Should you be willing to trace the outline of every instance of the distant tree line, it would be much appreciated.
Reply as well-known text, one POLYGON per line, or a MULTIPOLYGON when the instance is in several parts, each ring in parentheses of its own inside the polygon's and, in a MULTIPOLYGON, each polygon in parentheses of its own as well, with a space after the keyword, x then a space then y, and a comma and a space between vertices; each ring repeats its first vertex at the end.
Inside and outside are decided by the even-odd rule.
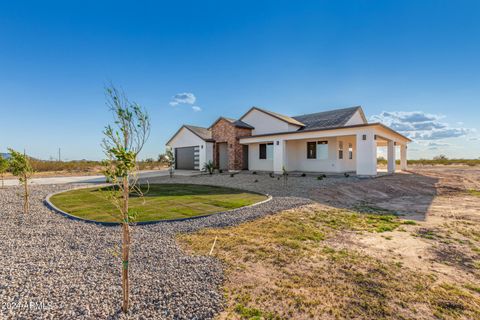
MULTIPOLYGON (((28 158, 33 170, 38 173, 47 172, 72 172, 85 173, 90 172, 101 173, 103 166, 101 161, 85 160, 57 161, 59 160, 51 161, 53 160, 41 160, 27 156, 28 158)), ((159 169, 163 168, 168 167, 166 163, 161 161, 158 161, 152 158, 148 158, 146 159, 137 161, 139 170, 150 170, 159 169)), ((0 156, 3 160, 5 157, 0 156)))
MULTIPOLYGON (((476 159, 449 159, 446 155, 441 154, 433 157, 432 159, 423 159, 409 160, 406 162, 410 165, 464 165, 473 166, 480 165, 480 158, 476 159)), ((377 158, 377 163, 379 164, 386 165, 388 161, 382 156, 377 158)), ((396 164, 400 164, 400 160, 396 158, 396 164)))

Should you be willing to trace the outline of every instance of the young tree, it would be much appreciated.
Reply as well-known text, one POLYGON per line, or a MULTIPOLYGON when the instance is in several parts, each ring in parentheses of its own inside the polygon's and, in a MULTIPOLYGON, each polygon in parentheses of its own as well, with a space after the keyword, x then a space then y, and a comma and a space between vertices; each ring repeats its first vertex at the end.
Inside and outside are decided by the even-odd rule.
POLYGON ((105 136, 102 145, 107 158, 104 163, 105 167, 104 173, 108 182, 112 183, 113 186, 108 197, 118 210, 117 220, 122 224, 122 286, 123 296, 122 311, 126 313, 129 307, 129 280, 128 276, 129 268, 129 253, 131 236, 129 223, 134 219, 134 215, 129 208, 129 197, 130 193, 135 193, 142 197, 142 193, 137 183, 137 155, 142 149, 150 134, 150 121, 146 110, 134 102, 130 102, 123 92, 119 92, 115 87, 111 86, 106 88, 107 105, 114 116, 114 125, 108 125, 103 132, 105 136))
POLYGON ((1 184, 2 182, 1 188, 4 188, 4 175, 6 171, 7 171, 9 167, 9 163, 8 159, 4 158, 0 153, 0 172, 1 184))
POLYGON ((164 157, 166 165, 168 166, 169 170, 169 175, 171 179, 173 176, 175 165, 175 157, 173 152, 171 148, 168 148, 165 153, 165 157, 164 157))
POLYGON ((287 170, 286 170, 285 166, 282 166, 282 174, 284 182, 284 185, 286 188, 288 180, 288 175, 289 175, 287 170))
POLYGON ((9 162, 11 171, 13 175, 18 177, 20 183, 24 188, 24 213, 27 213, 29 209, 29 197, 28 180, 31 176, 33 174, 33 170, 30 164, 29 160, 27 156, 10 148, 9 151, 11 155, 9 162))

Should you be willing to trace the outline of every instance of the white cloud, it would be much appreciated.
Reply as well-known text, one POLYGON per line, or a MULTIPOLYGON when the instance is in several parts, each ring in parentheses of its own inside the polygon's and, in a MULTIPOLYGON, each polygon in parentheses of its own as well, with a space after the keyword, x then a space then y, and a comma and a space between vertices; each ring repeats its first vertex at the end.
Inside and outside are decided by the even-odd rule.
POLYGON ((185 92, 183 93, 179 93, 173 96, 171 101, 168 103, 172 106, 176 106, 180 104, 185 104, 192 105, 195 103, 196 99, 195 95, 192 93, 185 92))
POLYGON ((435 147, 442 146, 449 146, 452 144, 441 142, 430 142, 426 145, 429 146, 437 146, 435 147))
POLYGON ((437 150, 437 149, 451 146, 451 144, 442 142, 430 142, 425 145, 427 146, 429 150, 437 150))
POLYGON ((192 110, 196 112, 202 111, 202 109, 198 106, 192 106, 192 110))
MULTIPOLYGON (((462 127, 452 127, 447 123, 440 120, 444 118, 442 115, 430 114, 420 111, 408 112, 399 111, 389 112, 384 111, 378 115, 371 116, 371 121, 377 122, 381 122, 395 130, 400 132, 409 137, 415 140, 436 140, 449 138, 464 137, 468 134, 473 132, 476 130, 462 127)), ((433 148, 436 146, 431 146, 429 147, 433 148)))

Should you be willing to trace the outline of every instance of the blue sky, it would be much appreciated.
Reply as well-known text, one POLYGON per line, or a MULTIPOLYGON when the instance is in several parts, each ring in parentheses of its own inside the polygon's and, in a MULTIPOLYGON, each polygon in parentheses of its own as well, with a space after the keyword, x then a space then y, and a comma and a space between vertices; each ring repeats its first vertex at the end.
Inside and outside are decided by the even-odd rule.
POLYGON ((164 150, 164 144, 182 123, 209 126, 219 115, 238 117, 254 105, 290 115, 309 113, 335 108, 362 105, 369 119, 382 121, 416 137, 408 152, 411 158, 430 157, 443 153, 450 157, 480 158, 480 1, 280 1, 196 1, 56 1, 0 1, 0 113, 1 117, 0 152, 12 147, 44 159, 55 156, 60 146, 65 159, 101 159, 102 129, 111 119, 104 102, 103 85, 112 82, 124 89, 130 98, 146 107, 152 118, 152 135, 141 157, 155 157, 164 150), (182 97, 173 104, 175 94, 191 94, 182 97))

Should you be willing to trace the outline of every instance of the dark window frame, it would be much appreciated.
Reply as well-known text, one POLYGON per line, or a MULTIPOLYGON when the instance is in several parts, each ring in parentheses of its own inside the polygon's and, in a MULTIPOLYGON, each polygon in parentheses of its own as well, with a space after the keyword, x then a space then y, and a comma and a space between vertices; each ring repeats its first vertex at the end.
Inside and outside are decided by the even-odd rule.
POLYGON ((272 145, 273 147, 273 142, 271 143, 260 143, 259 146, 259 159, 262 160, 267 160, 267 147, 268 145, 272 145))
POLYGON ((344 153, 343 151, 344 147, 344 143, 343 141, 339 141, 338 146, 338 158, 341 160, 343 160, 344 153))
POLYGON ((310 142, 312 141, 308 142, 307 143, 307 159, 316 159, 317 157, 317 143, 316 141, 310 142), (311 151, 311 148, 313 145, 313 149, 311 151))

